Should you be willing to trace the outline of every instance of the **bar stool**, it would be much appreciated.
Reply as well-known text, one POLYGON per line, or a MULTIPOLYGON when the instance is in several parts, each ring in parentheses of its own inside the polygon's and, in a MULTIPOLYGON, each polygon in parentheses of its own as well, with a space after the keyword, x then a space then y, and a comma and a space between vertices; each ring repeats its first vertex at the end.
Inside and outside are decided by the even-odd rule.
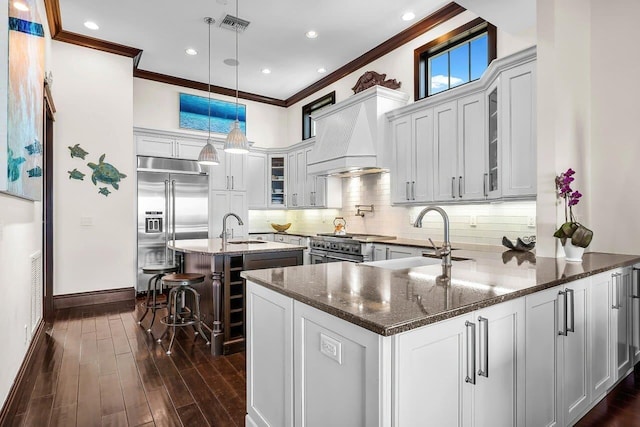
POLYGON ((147 296, 145 301, 141 303, 141 307, 146 310, 137 323, 142 326, 142 321, 151 309, 152 315, 152 319, 147 332, 150 332, 156 317, 156 310, 164 308, 167 306, 167 302, 157 302, 157 296, 158 292, 162 293, 162 288, 158 289, 158 284, 161 283, 161 278, 167 274, 176 272, 180 269, 178 266, 169 264, 162 264, 158 265, 150 265, 142 268, 142 272, 145 274, 152 274, 153 276, 149 279, 147 287, 147 296))
MULTIPOLYGON (((169 291, 168 304, 169 312, 167 316, 161 318, 161 322, 168 327, 163 334, 158 340, 160 343, 171 327, 173 333, 166 353, 170 355, 176 332, 176 327, 192 326, 197 337, 199 333, 206 341, 207 345, 211 343, 202 329, 200 309, 200 294, 191 286, 203 282, 205 278, 204 274, 188 273, 176 273, 162 276, 162 283, 173 288, 169 291), (187 292, 193 295, 195 303, 191 310, 187 307, 181 308, 179 302, 186 302, 186 296, 187 292)), ((209 329, 206 324, 204 326, 209 329)))

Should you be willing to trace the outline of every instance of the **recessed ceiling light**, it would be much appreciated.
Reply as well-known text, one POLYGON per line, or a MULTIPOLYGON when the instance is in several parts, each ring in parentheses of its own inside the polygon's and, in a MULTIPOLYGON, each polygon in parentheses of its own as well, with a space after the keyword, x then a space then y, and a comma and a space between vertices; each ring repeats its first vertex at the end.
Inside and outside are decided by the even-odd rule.
POLYGON ((319 68, 318 68, 317 72, 320 73, 326 73, 326 69, 323 67, 319 68))
POLYGON ((228 58, 223 60, 223 63, 229 66, 238 66, 240 62, 233 58, 228 58))
POLYGON ((415 18, 415 14, 412 12, 407 12, 403 14, 402 19, 402 20, 406 21, 410 21, 414 19, 415 18))
POLYGON ((29 11, 29 10, 28 6, 21 2, 16 1, 16 2, 13 3, 13 6, 17 9, 21 11, 29 11))
POLYGON ((98 30, 99 28, 99 27, 95 22, 91 21, 86 21, 85 23, 84 21, 84 26, 89 29, 94 30, 98 30))
POLYGON ((191 55, 192 56, 197 55, 198 52, 195 49, 191 48, 187 48, 185 51, 187 55, 191 55))
POLYGON ((271 72, 272 71, 268 68, 264 68, 260 71, 264 74, 270 74, 271 72))
POLYGON ((318 33, 312 29, 305 34, 307 38, 314 39, 318 37, 318 33))

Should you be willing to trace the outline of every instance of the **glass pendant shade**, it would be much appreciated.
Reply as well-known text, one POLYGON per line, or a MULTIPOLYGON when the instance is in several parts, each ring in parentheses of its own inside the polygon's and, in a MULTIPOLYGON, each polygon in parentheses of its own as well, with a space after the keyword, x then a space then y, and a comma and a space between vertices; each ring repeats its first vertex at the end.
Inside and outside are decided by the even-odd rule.
POLYGON ((229 153, 242 154, 249 152, 249 145, 246 137, 240 128, 239 120, 235 120, 230 131, 227 136, 225 142, 224 147, 224 151, 229 153))
POLYGON ((198 163, 205 165, 219 165, 219 161, 218 154, 216 149, 208 138, 206 145, 202 149, 198 157, 198 163))

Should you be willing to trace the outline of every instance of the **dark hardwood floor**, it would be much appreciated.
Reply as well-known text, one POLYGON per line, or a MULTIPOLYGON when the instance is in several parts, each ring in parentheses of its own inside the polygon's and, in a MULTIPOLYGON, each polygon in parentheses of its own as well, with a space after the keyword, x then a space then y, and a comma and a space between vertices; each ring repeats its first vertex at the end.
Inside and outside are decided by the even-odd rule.
MULTIPOLYGON (((244 352, 218 358, 211 356, 209 348, 201 338, 194 340, 193 332, 188 328, 178 334, 171 356, 164 354, 168 339, 161 345, 152 338, 162 335, 164 328, 157 318, 151 335, 137 324, 137 309, 129 305, 117 304, 113 305, 91 306, 56 311, 55 321, 47 327, 46 343, 34 358, 25 380, 27 384, 15 414, 10 414, 8 426, 179 426, 244 426, 246 373, 244 352)), ((148 314, 145 325, 151 320, 148 314)))
POLYGON ((640 371, 637 365, 633 372, 625 378, 601 401, 586 415, 575 425, 578 427, 625 427, 640 426, 640 371))
MULTIPOLYGON (((202 339, 194 340, 193 332, 189 328, 179 333, 171 357, 165 354, 166 341, 160 346, 152 337, 161 335, 165 327, 156 319, 152 334, 148 334, 137 324, 138 310, 130 305, 117 304, 57 310, 54 322, 47 326, 46 344, 37 352, 27 370, 17 411, 9 416, 7 426, 62 426, 66 427, 105 426, 244 426, 246 369, 244 353, 214 358, 202 339)), ((575 426, 622 427, 640 426, 640 373, 637 368, 575 426)))

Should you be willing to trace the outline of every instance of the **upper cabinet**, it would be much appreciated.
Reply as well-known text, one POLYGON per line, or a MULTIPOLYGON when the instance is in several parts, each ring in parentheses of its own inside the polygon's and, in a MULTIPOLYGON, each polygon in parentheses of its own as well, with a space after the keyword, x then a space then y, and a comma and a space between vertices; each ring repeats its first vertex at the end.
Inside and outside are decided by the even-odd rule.
POLYGON ((247 168, 247 155, 243 154, 232 154, 224 152, 222 145, 214 144, 218 153, 219 165, 210 167, 211 185, 212 190, 246 191, 246 180, 245 176, 247 168))
POLYGON ((247 185, 247 203, 249 209, 263 209, 267 208, 268 203, 267 188, 268 164, 267 166, 268 157, 266 153, 256 152, 251 152, 247 154, 247 181, 250 185, 247 185))
POLYGON ((535 48, 530 48, 494 62, 480 80, 387 113, 389 138, 392 150, 391 183, 391 201, 395 204, 417 204, 427 202, 451 203, 500 199, 530 199, 536 197, 536 183, 535 48))
POLYGON ((206 143, 202 140, 185 138, 178 138, 171 136, 143 134, 136 134, 136 154, 146 156, 187 159, 192 160, 197 160, 199 153, 206 143))
POLYGON ((535 196, 537 175, 536 164, 537 151, 536 146, 536 89, 535 62, 528 62, 505 71, 500 75, 501 101, 499 112, 501 121, 503 186, 502 193, 503 197, 535 196))

